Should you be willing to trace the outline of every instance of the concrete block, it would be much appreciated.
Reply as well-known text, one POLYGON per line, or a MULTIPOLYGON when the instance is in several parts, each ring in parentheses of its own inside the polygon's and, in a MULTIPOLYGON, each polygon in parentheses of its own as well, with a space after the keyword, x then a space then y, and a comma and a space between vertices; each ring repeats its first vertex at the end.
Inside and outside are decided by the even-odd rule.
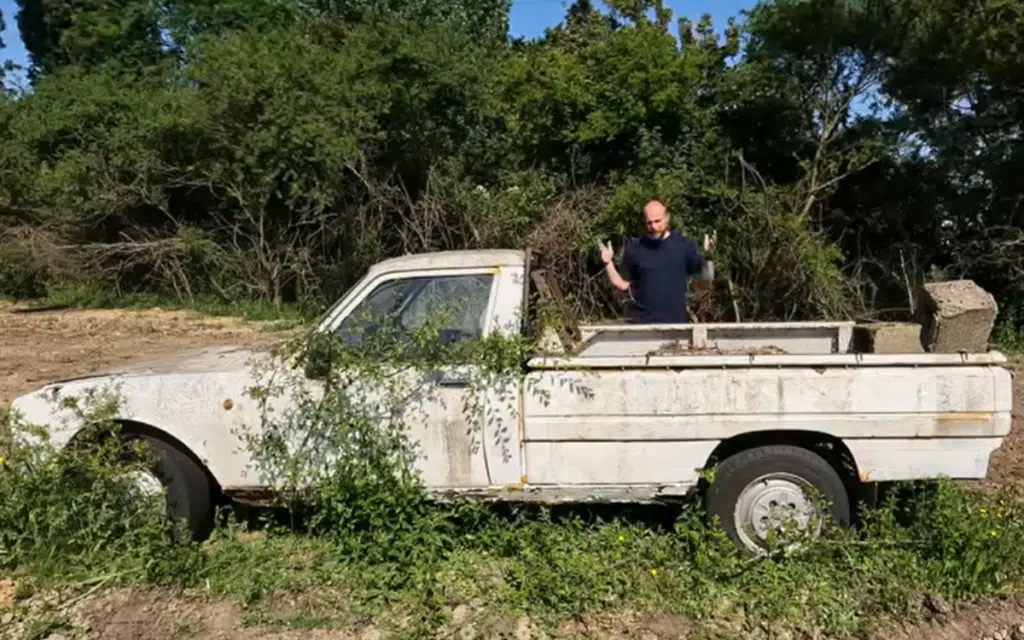
POLYGON ((856 325, 853 330, 853 347, 856 352, 863 353, 898 354, 920 353, 924 352, 921 342, 921 325, 916 323, 888 322, 872 322, 856 325))
POLYGON ((993 296, 969 279, 925 284, 920 297, 922 316, 921 342, 927 350, 936 353, 956 353, 962 351, 970 353, 980 353, 988 350, 989 339, 998 311, 998 306, 993 296))

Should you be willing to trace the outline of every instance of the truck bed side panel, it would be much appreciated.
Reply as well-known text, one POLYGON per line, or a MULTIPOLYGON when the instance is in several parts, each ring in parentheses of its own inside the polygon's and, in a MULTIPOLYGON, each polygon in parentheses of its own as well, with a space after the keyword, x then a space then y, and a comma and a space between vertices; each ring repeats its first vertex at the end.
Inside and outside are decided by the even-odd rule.
POLYGON ((876 367, 562 371, 548 370, 531 372, 524 397, 524 439, 529 483, 609 482, 614 483, 696 481, 695 471, 721 441, 752 431, 813 431, 841 438, 852 451, 863 479, 888 480, 945 475, 956 477, 984 477, 989 454, 1010 430, 1010 375, 1004 368, 985 366, 940 366, 932 367, 876 367))

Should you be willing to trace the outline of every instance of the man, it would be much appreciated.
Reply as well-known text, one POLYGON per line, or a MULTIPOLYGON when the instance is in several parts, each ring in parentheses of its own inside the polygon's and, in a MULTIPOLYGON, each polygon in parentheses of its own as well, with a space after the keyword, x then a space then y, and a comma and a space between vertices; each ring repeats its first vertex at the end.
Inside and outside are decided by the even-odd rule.
MULTIPOLYGON (((613 252, 610 245, 601 244, 601 256, 612 286, 622 291, 629 290, 633 298, 632 321, 639 323, 686 323, 686 296, 689 277, 700 276, 703 264, 702 259, 694 242, 678 233, 669 231, 669 214, 661 202, 653 199, 644 206, 643 213, 648 236, 632 239, 625 245, 622 262, 623 276, 618 273, 613 261, 613 252)), ((704 243, 705 258, 710 253, 711 239, 705 234, 704 243)))

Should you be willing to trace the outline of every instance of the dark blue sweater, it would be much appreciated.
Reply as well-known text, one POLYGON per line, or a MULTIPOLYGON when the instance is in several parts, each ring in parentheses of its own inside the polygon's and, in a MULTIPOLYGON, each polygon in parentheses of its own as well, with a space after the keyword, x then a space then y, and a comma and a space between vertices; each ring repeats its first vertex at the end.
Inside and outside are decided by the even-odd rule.
POLYGON ((634 304, 631 313, 632 321, 639 323, 686 323, 686 297, 689 278, 701 274, 701 258, 695 243, 677 232, 670 232, 668 236, 660 240, 648 237, 634 238, 627 243, 622 260, 623 278, 629 281, 634 304))

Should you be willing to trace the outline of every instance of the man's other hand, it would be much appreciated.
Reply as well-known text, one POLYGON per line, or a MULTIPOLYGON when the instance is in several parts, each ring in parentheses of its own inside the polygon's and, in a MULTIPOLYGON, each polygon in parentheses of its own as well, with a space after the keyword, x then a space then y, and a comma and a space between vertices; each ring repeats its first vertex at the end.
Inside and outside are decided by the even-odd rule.
MULTIPOLYGON (((706 234, 704 236, 704 252, 709 253, 711 249, 713 242, 713 237, 706 234)), ((717 235, 716 233, 712 235, 717 235)))

